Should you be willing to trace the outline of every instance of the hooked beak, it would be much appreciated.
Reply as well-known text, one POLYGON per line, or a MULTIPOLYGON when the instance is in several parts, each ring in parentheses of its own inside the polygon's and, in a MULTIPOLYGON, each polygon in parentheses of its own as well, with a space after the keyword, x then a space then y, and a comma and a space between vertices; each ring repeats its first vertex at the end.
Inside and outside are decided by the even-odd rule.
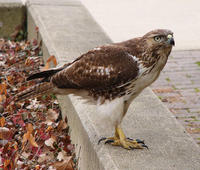
POLYGON ((167 43, 173 46, 175 45, 175 42, 173 37, 170 33, 167 37, 168 38, 167 43))

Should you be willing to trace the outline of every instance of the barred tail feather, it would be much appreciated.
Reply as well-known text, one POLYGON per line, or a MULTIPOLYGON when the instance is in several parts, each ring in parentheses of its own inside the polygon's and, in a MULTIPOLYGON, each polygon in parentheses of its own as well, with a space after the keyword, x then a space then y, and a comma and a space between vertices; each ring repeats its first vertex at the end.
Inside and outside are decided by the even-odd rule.
POLYGON ((39 78, 43 78, 46 79, 50 77, 56 73, 62 70, 70 65, 70 63, 65 64, 64 66, 56 68, 54 68, 47 70, 43 71, 30 75, 27 79, 27 81, 39 78))
POLYGON ((36 84, 36 85, 29 88, 15 95, 14 98, 15 101, 21 101, 31 98, 36 97, 43 94, 51 92, 53 88, 53 85, 49 82, 41 82, 43 83, 36 84))

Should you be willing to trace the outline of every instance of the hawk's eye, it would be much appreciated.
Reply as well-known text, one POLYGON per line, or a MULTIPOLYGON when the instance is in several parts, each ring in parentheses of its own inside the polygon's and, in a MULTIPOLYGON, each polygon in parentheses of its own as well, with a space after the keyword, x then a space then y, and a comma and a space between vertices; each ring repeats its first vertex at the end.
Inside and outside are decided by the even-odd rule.
POLYGON ((161 41, 161 37, 159 36, 155 36, 154 39, 155 41, 160 42, 161 41))

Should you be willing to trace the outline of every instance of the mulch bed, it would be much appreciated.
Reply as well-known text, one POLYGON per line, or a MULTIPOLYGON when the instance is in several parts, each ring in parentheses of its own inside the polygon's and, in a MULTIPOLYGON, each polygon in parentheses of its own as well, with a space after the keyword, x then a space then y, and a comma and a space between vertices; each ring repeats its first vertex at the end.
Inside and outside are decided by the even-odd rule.
POLYGON ((32 99, 28 99, 22 102, 17 103, 12 100, 14 95, 37 83, 37 80, 26 82, 26 78, 31 74, 45 68, 42 59, 42 52, 39 44, 36 39, 31 43, 27 41, 16 42, 4 39, 0 39, 0 168, 5 169, 37 169, 35 170, 43 169, 74 170, 77 162, 75 158, 74 147, 71 143, 69 133, 69 128, 67 122, 67 118, 62 119, 61 111, 56 98, 53 94, 49 95, 45 95, 32 99))

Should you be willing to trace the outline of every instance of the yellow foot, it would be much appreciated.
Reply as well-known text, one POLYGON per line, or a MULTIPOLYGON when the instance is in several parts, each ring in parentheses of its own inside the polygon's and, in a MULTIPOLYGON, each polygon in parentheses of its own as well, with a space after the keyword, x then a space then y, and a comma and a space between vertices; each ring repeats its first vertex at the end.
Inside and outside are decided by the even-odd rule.
POLYGON ((117 127, 116 125, 115 132, 115 136, 113 137, 105 138, 105 137, 100 139, 98 142, 98 145, 101 141, 105 141, 105 144, 108 144, 106 143, 116 146, 120 146, 126 149, 139 149, 148 148, 147 145, 145 145, 144 141, 140 140, 141 139, 137 139, 135 140, 130 138, 126 138, 124 133, 119 125, 117 127))
POLYGON ((105 144, 110 144, 114 146, 120 146, 126 149, 140 149, 147 148, 148 150, 148 146, 146 145, 145 145, 144 141, 143 141, 139 139, 134 140, 134 139, 127 138, 123 140, 121 139, 122 140, 115 138, 117 137, 112 137, 108 138, 101 138, 98 143, 98 145, 101 141, 105 141, 105 144))

